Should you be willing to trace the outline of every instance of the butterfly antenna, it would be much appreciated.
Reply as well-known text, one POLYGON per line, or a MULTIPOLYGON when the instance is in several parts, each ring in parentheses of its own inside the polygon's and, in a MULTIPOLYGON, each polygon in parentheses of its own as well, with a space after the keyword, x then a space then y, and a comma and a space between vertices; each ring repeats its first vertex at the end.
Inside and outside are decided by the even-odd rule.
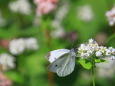
POLYGON ((75 40, 72 40, 71 50, 74 46, 75 42, 75 40))

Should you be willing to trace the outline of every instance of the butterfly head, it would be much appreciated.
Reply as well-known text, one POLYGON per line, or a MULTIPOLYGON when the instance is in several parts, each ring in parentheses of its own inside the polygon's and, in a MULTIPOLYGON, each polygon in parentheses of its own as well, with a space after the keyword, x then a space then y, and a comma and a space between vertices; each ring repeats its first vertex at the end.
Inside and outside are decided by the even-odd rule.
POLYGON ((73 47, 70 51, 70 53, 73 55, 71 56, 76 56, 76 54, 74 49, 73 47))

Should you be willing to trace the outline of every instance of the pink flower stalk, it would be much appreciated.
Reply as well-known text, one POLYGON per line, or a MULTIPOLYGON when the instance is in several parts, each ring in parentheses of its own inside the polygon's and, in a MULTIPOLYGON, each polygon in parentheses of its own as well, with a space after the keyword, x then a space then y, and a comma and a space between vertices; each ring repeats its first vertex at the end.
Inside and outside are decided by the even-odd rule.
POLYGON ((4 75, 0 70, 0 86, 11 86, 12 84, 12 83, 8 78, 4 76, 4 75))
POLYGON ((38 16, 41 16, 43 14, 47 14, 52 11, 56 9, 58 1, 59 0, 34 0, 34 2, 37 6, 36 12, 38 16))

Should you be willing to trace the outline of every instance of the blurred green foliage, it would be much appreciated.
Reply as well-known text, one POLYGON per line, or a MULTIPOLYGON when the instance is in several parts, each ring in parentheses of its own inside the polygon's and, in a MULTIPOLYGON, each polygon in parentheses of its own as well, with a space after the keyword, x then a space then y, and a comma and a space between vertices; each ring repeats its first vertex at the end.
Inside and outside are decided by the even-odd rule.
MULTIPOLYGON (((43 17, 38 18, 41 22, 40 21, 40 25, 33 25, 34 18, 37 18, 36 15, 35 11, 36 7, 32 0, 28 0, 31 4, 32 6, 31 11, 32 11, 30 15, 24 15, 19 13, 15 13, 10 10, 8 6, 8 4, 12 1, 16 1, 14 0, 0 0, 0 12, 1 10, 3 16, 7 22, 6 26, 2 27, 0 27, 0 39, 6 39, 10 40, 14 38, 18 38, 25 37, 25 38, 29 37, 33 37, 37 38, 38 42, 38 44, 40 47, 37 51, 31 52, 26 52, 23 54, 18 56, 14 56, 16 57, 16 65, 17 67, 13 70, 8 71, 4 72, 4 74, 15 83, 12 86, 92 86, 91 76, 89 73, 89 71, 82 68, 80 64, 77 63, 76 66, 75 71, 71 74, 65 77, 61 78, 54 74, 53 82, 50 82, 50 76, 48 72, 47 67, 49 63, 48 62, 45 58, 45 55, 50 51, 55 49, 64 48, 71 48, 72 42, 67 40, 67 38, 54 38, 47 34, 48 31, 50 35, 51 31, 55 29, 51 24, 51 22, 54 18, 55 12, 51 14, 41 16, 43 17), (85 74, 89 74, 88 78, 88 79, 83 77, 81 73, 83 71, 87 73, 85 74), (50 83, 54 84, 50 85, 50 83)), ((115 28, 115 26, 111 27, 109 25, 107 19, 105 15, 106 11, 110 10, 113 6, 115 2, 115 0, 59 0, 58 9, 59 9, 61 5, 64 5, 62 3, 68 2, 70 6, 69 12, 67 14, 63 20, 62 25, 67 33, 73 31, 77 32, 78 36, 78 40, 77 38, 75 44, 77 46, 81 43, 88 42, 86 41, 90 38, 95 38, 98 33, 102 32, 106 33, 108 41, 107 41, 106 45, 115 47, 115 35, 113 31, 115 28), (77 13, 76 9, 78 6, 82 6, 86 4, 91 5, 92 9, 94 13, 94 17, 92 21, 90 22, 85 22, 76 17, 77 13)), ((113 86, 115 83, 115 77, 114 74, 112 78, 104 78, 96 77, 96 86, 113 86)), ((0 53, 4 52, 8 52, 9 54, 9 49, 4 49, 1 45, 0 47, 0 53)), ((82 64, 85 65, 87 69, 91 66, 90 63, 86 64, 82 64)))

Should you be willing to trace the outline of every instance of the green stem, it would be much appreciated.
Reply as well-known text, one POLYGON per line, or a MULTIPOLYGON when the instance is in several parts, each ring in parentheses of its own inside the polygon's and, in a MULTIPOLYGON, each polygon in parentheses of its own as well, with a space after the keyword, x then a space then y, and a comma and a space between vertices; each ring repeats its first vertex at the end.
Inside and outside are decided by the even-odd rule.
POLYGON ((92 78, 93 86, 95 86, 95 82, 94 75, 94 65, 92 68, 92 78))

